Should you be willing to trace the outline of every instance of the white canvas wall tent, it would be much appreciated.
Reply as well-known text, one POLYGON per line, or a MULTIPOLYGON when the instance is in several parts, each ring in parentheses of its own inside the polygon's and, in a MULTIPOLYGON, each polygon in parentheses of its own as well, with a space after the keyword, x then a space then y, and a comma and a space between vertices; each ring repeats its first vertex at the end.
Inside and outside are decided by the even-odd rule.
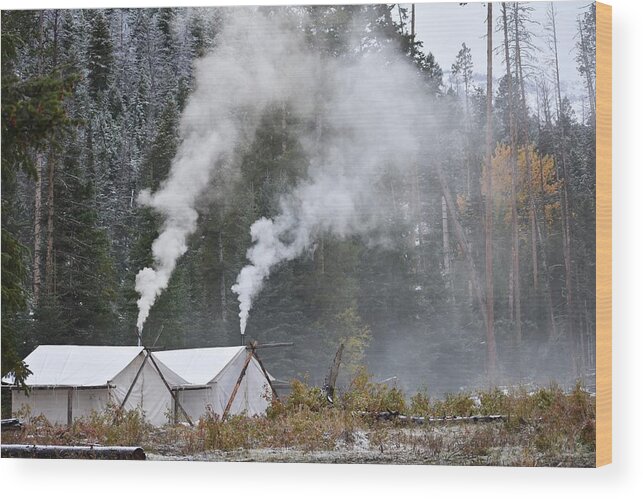
POLYGON ((244 414, 252 416, 264 413, 269 404, 267 394, 276 394, 270 383, 274 378, 266 371, 256 355, 254 344, 249 346, 186 349, 154 352, 154 356, 189 384, 177 389, 178 398, 182 406, 194 421, 207 413, 223 416, 235 414, 244 414))
MULTIPOLYGON (((27 406, 32 415, 43 415, 53 424, 70 424, 73 419, 89 415, 93 411, 104 411, 111 402, 128 410, 141 409, 148 421, 155 425, 168 423, 168 415, 176 412, 173 396, 168 387, 182 386, 189 383, 157 359, 153 363, 146 359, 148 353, 143 347, 129 346, 86 346, 64 345, 40 345, 24 360, 32 373, 26 378, 26 384, 30 389, 29 394, 17 389, 12 389, 12 406, 14 413, 27 406)), ((9 376, 2 379, 4 384, 13 384, 13 379, 9 376)))

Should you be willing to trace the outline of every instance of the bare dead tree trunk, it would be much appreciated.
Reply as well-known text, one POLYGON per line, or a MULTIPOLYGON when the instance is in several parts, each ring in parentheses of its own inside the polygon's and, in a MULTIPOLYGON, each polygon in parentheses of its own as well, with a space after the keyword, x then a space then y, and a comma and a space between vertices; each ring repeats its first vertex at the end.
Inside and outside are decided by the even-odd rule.
MULTIPOLYGON (((544 274, 543 282, 545 287, 544 291, 546 300, 549 322, 549 331, 548 338, 551 345, 558 335, 553 306, 551 279, 548 260, 546 240, 548 240, 547 219, 545 208, 545 184, 542 157, 538 156, 539 172, 539 185, 540 191, 537 200, 538 204, 537 211, 542 215, 543 225, 542 233, 538 221, 538 215, 536 215, 536 227, 541 258, 541 262, 544 274)), ((550 116, 549 107, 549 98, 545 88, 543 88, 543 113, 547 124, 550 116)), ((540 106, 540 100, 538 100, 537 107, 537 113, 538 133, 540 136, 541 131, 540 106)))
POLYGON ((516 340, 519 345, 522 341, 521 306, 520 273, 519 248, 518 217, 517 212, 517 180, 518 176, 517 165, 516 129, 515 118, 513 85, 510 61, 507 16, 507 7, 504 1, 502 5, 505 54, 507 79, 508 85, 508 102, 510 126, 511 174, 511 209, 512 245, 511 249, 512 257, 511 273, 512 275, 510 295, 511 305, 510 315, 512 316, 515 311, 516 340))
POLYGON ((443 253, 443 265, 445 274, 450 277, 451 267, 450 263, 451 261, 449 239, 449 234, 448 217, 446 201, 443 195, 442 197, 442 219, 443 253))
POLYGON ((563 251, 565 274, 566 306, 566 328, 570 345, 572 366, 575 375, 580 375, 580 365, 578 357, 578 340, 574 325, 574 298, 572 277, 573 273, 571 251, 570 208, 568 178, 566 155, 566 140, 564 128, 562 124, 562 102, 558 53, 555 11, 552 2, 550 7, 553 41, 553 47, 555 62, 555 74, 558 110, 559 147, 560 165, 560 174, 562 182, 560 193, 563 251))
POLYGON ((529 201, 529 210, 531 234, 531 255, 533 284, 536 291, 539 287, 537 249, 536 238, 536 205, 531 187, 532 169, 530 150, 530 140, 528 134, 528 124, 529 116, 525 94, 525 80, 523 72, 522 59, 519 31, 519 19, 518 4, 514 3, 515 14, 514 18, 515 36, 515 62, 518 81, 520 91, 523 126, 521 129, 523 134, 522 141, 525 159, 527 186, 527 190, 529 201))
POLYGON ((218 235, 219 257, 219 262, 221 270, 220 279, 220 295, 221 317, 222 321, 225 322, 227 321, 227 300, 226 293, 227 287, 226 282, 224 260, 223 232, 223 229, 221 228, 218 235))
POLYGON ((446 178, 441 164, 436 161, 436 168, 438 177, 454 231, 456 239, 465 257, 470 273, 470 282, 474 291, 477 303, 481 313, 486 328, 488 320, 483 290, 480 277, 474 261, 466 235, 465 231, 459 221, 459 215, 454 201, 448 186, 446 178))
POLYGON ((487 368, 489 380, 493 383, 496 377, 497 365, 497 357, 494 324, 494 295, 493 272, 493 186, 492 163, 493 117, 492 100, 493 73, 492 68, 493 60, 492 31, 493 11, 492 2, 487 2, 487 81, 486 104, 486 162, 485 189, 486 193, 485 206, 485 269, 486 291, 486 311, 487 317, 486 326, 487 368))
POLYGON ((538 269, 537 246, 537 234, 536 236, 537 229, 536 227, 537 223, 534 203, 530 203, 530 211, 531 239, 532 272, 533 284, 535 290, 539 290, 539 276, 538 269))
POLYGON ((418 170, 418 164, 415 159, 413 162, 413 169, 410 174, 411 192, 410 206, 412 207, 411 212, 411 221, 413 230, 410 233, 410 247, 413 248, 416 258, 414 263, 416 276, 420 274, 425 270, 423 247, 422 218, 420 191, 420 178, 418 170))
MULTIPOLYGON (((590 112, 590 119, 592 123, 595 123, 596 112, 595 109, 595 99, 596 99, 594 87, 590 72, 586 70, 585 72, 590 112)), ((581 57, 586 68, 589 68, 591 64, 588 54, 587 44, 580 18, 578 20, 578 29, 580 41, 581 57)))
POLYGON ((515 319, 514 312, 515 311, 514 304, 514 295, 515 297, 514 288, 514 277, 513 254, 513 240, 512 242, 511 248, 512 250, 512 258, 511 263, 509 266, 508 292, 508 305, 509 321, 513 323, 515 319))
POLYGON ((411 35, 413 43, 415 41, 416 19, 416 8, 414 2, 411 6, 411 35))
POLYGON ((281 142, 282 150, 282 155, 286 153, 287 147, 287 114, 286 101, 284 100, 281 107, 281 116, 282 138, 282 144, 281 142))
MULTIPOLYGON (((525 161, 529 183, 527 188, 530 206, 531 232, 531 246, 532 268, 534 288, 538 289, 540 283, 538 269, 538 246, 540 246, 540 256, 543 269, 546 274, 544 281, 544 292, 548 311, 549 335, 550 342, 557 336, 549 276, 545 242, 541 233, 537 216, 537 204, 533 189, 532 175, 533 175, 530 151, 530 142, 528 134, 528 109, 526 99, 525 86, 518 28, 518 14, 516 5, 515 25, 516 43, 516 60, 519 76, 523 119, 525 123, 523 130, 523 144, 525 151, 525 161)), ((542 163, 542 159, 539 158, 539 169, 541 197, 544 193, 542 163)), ((541 208, 543 215, 543 223, 546 227, 544 204, 541 208)))

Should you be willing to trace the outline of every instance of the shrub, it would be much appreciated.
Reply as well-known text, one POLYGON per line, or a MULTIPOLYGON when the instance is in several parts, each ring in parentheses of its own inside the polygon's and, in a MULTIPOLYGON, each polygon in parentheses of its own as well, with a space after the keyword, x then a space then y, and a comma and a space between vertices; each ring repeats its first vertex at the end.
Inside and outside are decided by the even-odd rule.
POLYGON ((316 412, 327 406, 328 404, 321 390, 317 387, 313 387, 308 385, 304 382, 294 379, 291 384, 291 392, 286 400, 284 404, 284 408, 287 412, 298 411, 305 409, 316 412))
POLYGON ((443 401, 437 401, 432 407, 431 411, 434 416, 439 417, 462 416, 469 416, 473 414, 475 407, 474 401, 468 393, 462 393, 458 394, 448 394, 443 401))
POLYGON ((478 409, 480 414, 484 415, 503 414, 507 414, 509 410, 509 397, 500 389, 497 388, 489 391, 479 393, 480 405, 478 409))
POLYGON ((341 395, 341 401, 342 405, 346 410, 362 412, 384 412, 388 411, 401 413, 405 412, 406 407, 406 403, 403 392, 395 387, 391 388, 384 384, 374 383, 365 368, 361 367, 357 372, 350 385, 348 390, 341 395))
POLYGON ((410 405, 409 407, 410 415, 421 416, 428 416, 431 411, 430 398, 426 392, 419 392, 410 397, 410 405))

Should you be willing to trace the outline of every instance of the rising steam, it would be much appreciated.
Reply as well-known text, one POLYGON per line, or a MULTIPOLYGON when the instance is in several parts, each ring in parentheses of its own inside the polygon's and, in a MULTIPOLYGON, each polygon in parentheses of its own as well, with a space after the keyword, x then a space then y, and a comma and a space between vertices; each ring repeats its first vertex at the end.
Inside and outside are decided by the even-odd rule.
POLYGON ((312 49, 301 33, 301 15, 285 9, 278 15, 235 9, 220 36, 215 50, 197 64, 195 89, 181 119, 181 142, 168 179, 156 193, 142 191, 138 201, 164 215, 162 233, 153 244, 154 268, 141 269, 136 279, 136 290, 140 292, 138 326, 141 330, 156 298, 167 286, 178 259, 187 250, 187 238, 195 231, 198 216, 195 206, 207 191, 234 178, 240 147, 252 141, 262 115, 272 104, 284 105, 302 122, 316 125, 301 128, 298 139, 308 159, 306 179, 279 198, 280 213, 273 219, 261 218, 251 226, 251 246, 247 253, 249 264, 242 269, 232 290, 239 296, 241 333, 245 331, 252 304, 272 270, 280 263, 301 256, 323 232, 342 237, 358 235, 373 241, 377 230, 388 216, 377 195, 377 190, 388 176, 406 174, 420 154, 425 155, 434 133, 430 102, 416 69, 394 48, 364 49, 362 40, 347 35, 347 41, 354 49, 342 58, 320 56, 320 49, 312 49))

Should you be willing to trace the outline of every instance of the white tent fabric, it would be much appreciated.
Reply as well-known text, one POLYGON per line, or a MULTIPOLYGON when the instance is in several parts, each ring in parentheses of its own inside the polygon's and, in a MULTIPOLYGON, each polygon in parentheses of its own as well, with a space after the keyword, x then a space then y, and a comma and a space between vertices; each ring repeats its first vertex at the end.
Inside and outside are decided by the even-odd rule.
MULTIPOLYGON (((179 401, 190 417, 195 420, 209 412, 221 416, 234 389, 247 357, 250 353, 244 346, 236 347, 204 348, 154 352, 154 356, 159 359, 170 369, 189 382, 179 394, 179 401)), ((246 414, 250 416, 264 413, 268 405, 269 385, 256 359, 252 357, 231 407, 230 414, 246 414)))
POLYGON ((115 346, 111 347, 97 346, 51 345, 41 345, 25 358, 25 362, 33 373, 26 378, 26 383, 30 386, 70 386, 74 387, 101 386, 105 385, 132 362, 134 358, 143 351, 143 347, 131 346, 115 346))
POLYGON ((203 385, 207 384, 213 380, 240 352, 245 351, 245 347, 241 346, 234 347, 198 348, 175 350, 168 350, 155 352, 155 357, 161 361, 190 384, 203 385))
MULTIPOLYGON (((41 345, 24 360, 33 373, 27 377, 26 384, 33 389, 27 394, 18 390, 12 391, 12 407, 15 412, 27 407, 32 415, 44 415, 51 423, 64 424, 68 423, 68 405, 71 401, 73 418, 90 415, 92 411, 103 411, 110 403, 121 404, 147 354, 142 347, 109 346, 41 345)), ((145 365, 125 405, 126 410, 140 409, 151 424, 160 425, 166 423, 173 409, 172 397, 149 359, 145 365)), ((170 386, 181 386, 188 383, 157 359, 157 364, 170 386)), ((5 377, 2 382, 12 383, 12 378, 5 377)))

